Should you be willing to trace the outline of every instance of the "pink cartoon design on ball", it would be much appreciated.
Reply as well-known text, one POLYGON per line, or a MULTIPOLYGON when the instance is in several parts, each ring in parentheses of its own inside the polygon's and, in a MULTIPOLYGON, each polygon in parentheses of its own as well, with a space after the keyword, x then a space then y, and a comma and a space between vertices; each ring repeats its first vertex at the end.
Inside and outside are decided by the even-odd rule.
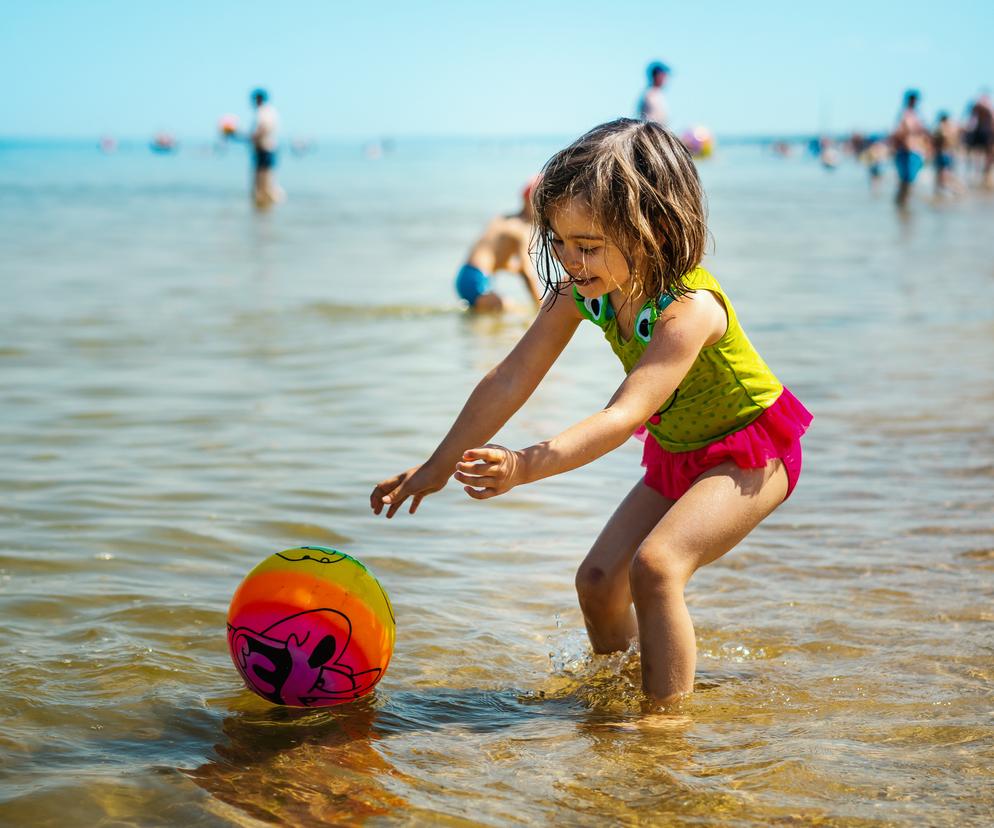
POLYGON ((351 622, 343 613, 327 608, 304 612, 288 617, 260 632, 244 628, 233 629, 231 649, 242 677, 257 693, 275 703, 296 706, 312 706, 323 703, 334 703, 355 699, 370 689, 380 679, 381 668, 373 668, 356 672, 348 662, 347 652, 351 637, 351 622), (320 633, 319 629, 342 629, 343 625, 348 631, 340 648, 335 635, 320 633))
POLYGON ((228 641, 231 658, 248 688, 275 704, 305 707, 326 706, 351 701, 370 692, 383 675, 390 660, 395 639, 395 621, 387 594, 371 572, 361 563, 347 554, 323 547, 300 547, 272 555, 253 569, 235 591, 228 614, 228 641))

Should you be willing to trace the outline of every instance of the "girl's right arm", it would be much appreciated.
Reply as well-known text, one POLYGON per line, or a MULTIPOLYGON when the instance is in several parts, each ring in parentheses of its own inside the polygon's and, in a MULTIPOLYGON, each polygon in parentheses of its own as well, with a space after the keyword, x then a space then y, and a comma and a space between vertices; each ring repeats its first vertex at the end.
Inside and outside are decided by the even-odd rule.
POLYGON ((548 296, 531 326, 507 357, 482 379, 471 394, 449 432, 426 462, 383 481, 374 488, 370 498, 371 509, 378 515, 387 505, 387 517, 391 519, 407 498, 411 497, 410 513, 414 513, 424 497, 443 488, 467 449, 487 443, 531 395, 571 338, 581 319, 569 294, 557 298, 553 295, 548 296))

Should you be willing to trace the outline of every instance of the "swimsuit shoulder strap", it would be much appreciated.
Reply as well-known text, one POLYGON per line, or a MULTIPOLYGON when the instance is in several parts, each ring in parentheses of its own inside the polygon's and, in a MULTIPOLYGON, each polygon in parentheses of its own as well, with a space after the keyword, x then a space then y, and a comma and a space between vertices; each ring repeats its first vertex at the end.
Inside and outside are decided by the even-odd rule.
MULTIPOLYGON (((603 328, 607 326, 608 322, 614 317, 614 312, 607 295, 585 299, 574 286, 572 290, 572 296, 578 310, 583 317, 603 328)), ((673 294, 667 291, 661 294, 656 299, 647 301, 638 314, 635 325, 635 336, 647 343, 655 323, 661 313, 675 298, 673 294)))
POLYGON ((636 318, 633 330, 633 336, 644 344, 648 344, 653 332, 655 324, 665 308, 674 301, 675 297, 672 293, 665 291, 654 300, 647 301, 636 318))

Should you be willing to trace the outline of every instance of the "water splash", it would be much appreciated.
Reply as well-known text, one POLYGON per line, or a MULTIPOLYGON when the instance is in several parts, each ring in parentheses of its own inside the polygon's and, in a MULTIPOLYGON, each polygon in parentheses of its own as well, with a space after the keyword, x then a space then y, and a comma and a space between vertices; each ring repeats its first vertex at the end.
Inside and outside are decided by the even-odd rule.
POLYGON ((640 666, 637 642, 633 642, 627 650, 608 654, 593 654, 585 631, 565 628, 557 615, 556 619, 557 631, 548 637, 551 674, 546 684, 539 692, 546 698, 572 698, 591 710, 614 714, 638 712, 645 698, 641 691, 640 666))

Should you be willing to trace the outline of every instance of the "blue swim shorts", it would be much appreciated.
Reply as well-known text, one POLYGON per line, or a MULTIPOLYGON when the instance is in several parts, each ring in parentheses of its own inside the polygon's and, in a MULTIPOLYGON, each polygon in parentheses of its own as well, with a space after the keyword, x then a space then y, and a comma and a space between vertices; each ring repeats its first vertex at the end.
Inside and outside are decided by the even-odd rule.
POLYGON ((276 164, 276 153, 273 151, 269 151, 261 149, 256 149, 254 153, 254 161, 255 165, 258 170, 268 170, 274 168, 276 164))
POLYGON ((900 181, 911 184, 915 179, 922 168, 923 164, 923 158, 921 154, 905 150, 895 152, 894 159, 900 181))
POLYGON ((468 303, 470 307, 474 306, 479 296, 490 291, 490 279, 482 270, 466 263, 458 273, 455 284, 458 295, 468 303))

